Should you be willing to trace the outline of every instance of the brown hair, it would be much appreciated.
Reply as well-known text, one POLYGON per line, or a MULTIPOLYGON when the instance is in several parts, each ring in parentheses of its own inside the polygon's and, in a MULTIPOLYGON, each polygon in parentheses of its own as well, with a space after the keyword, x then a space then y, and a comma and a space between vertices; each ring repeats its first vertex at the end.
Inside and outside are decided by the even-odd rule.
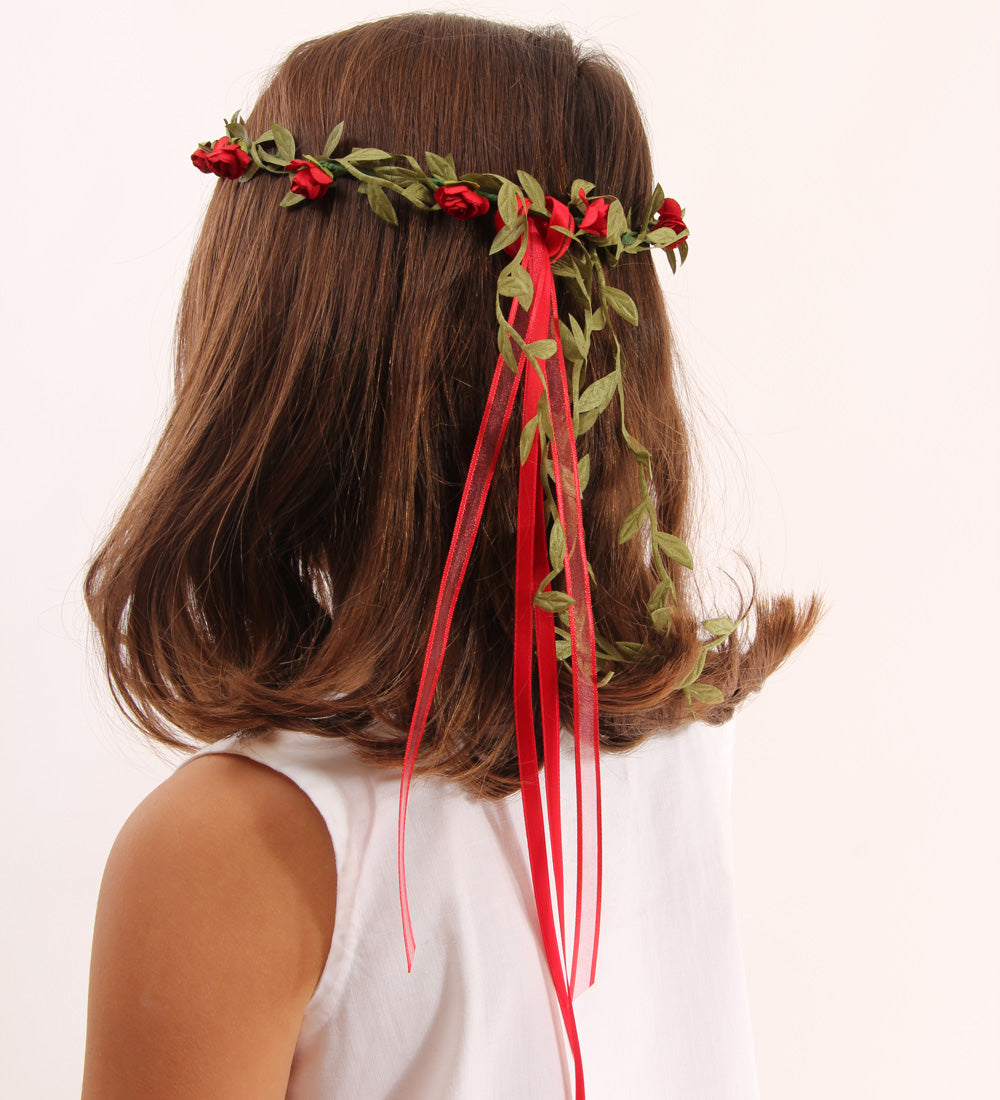
MULTIPOLYGON (((87 572, 86 595, 118 706, 150 737, 176 746, 287 727, 349 738, 372 763, 399 767, 453 522, 497 353, 493 297, 503 254, 488 256, 492 218, 460 222, 397 202, 398 228, 381 223, 353 188, 342 184, 321 201, 291 210, 278 207, 285 183, 263 175, 247 186, 218 181, 190 263, 176 328, 175 400, 167 425, 137 488, 87 572)), ((251 137, 280 121, 306 151, 318 151, 335 122, 347 120, 343 143, 409 153, 452 153, 460 171, 531 172, 550 195, 565 195, 577 176, 640 210, 655 184, 643 121, 623 73, 605 54, 580 48, 560 27, 528 29, 453 14, 412 12, 304 42, 281 63, 247 120, 251 137)), ((511 691, 517 430, 509 430, 458 605, 417 769, 455 777, 480 797, 503 796, 519 787, 511 691)), ((618 669, 599 694, 602 746, 623 750, 652 732, 689 723, 693 713, 678 688, 701 647, 689 575, 671 562, 680 604, 667 635, 653 630, 645 604, 658 580, 638 537, 619 547, 616 532, 641 493, 638 471, 607 410, 580 445, 595 457, 583 507, 597 630, 606 638, 643 642, 656 655, 618 669)), ((689 441, 675 390, 676 364, 663 296, 650 252, 623 256, 607 277, 635 299, 642 323, 615 327, 626 358, 626 421, 651 452, 659 527, 684 538, 689 526, 689 441)), ((721 724, 814 627, 819 603, 782 597, 755 601, 756 623, 709 653, 702 679, 721 689, 722 702, 693 704, 698 719, 721 724)), ((613 342, 607 332, 595 336, 588 367, 598 376, 613 368, 613 342)), ((564 720, 570 720, 569 670, 562 667, 564 720)))

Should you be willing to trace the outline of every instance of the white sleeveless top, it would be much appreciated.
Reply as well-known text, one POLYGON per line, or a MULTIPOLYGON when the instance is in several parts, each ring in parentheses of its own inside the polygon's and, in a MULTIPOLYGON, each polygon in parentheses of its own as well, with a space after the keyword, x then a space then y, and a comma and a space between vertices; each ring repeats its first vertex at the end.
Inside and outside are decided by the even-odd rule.
MULTIPOLYGON (((291 1100, 555 1100, 573 1096, 572 1061, 538 932, 519 792, 495 803, 476 800, 446 779, 417 777, 410 791, 407 822, 407 880, 416 947, 412 973, 407 974, 396 873, 399 770, 377 769, 358 761, 347 741, 285 731, 254 740, 229 739, 200 751, 240 753, 291 778, 315 804, 331 832, 337 871, 335 924, 329 957, 300 1029, 286 1096, 291 1100)), ((677 733, 656 735, 627 754, 601 754, 604 868, 601 931, 595 984, 574 1001, 588 1100, 758 1100, 745 981, 733 901, 730 801, 732 746, 731 723, 718 728, 694 724, 677 733)), ((561 785, 564 822, 568 940, 572 944, 575 889, 575 781, 571 738, 564 733, 561 785)))

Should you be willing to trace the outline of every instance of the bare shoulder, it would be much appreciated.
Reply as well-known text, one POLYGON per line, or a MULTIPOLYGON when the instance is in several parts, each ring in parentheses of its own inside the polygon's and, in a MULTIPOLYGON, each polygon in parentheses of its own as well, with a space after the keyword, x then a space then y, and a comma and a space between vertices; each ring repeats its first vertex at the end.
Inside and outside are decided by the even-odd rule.
POLYGON ((283 1097, 301 1017, 324 966, 332 937, 336 886, 335 856, 325 822, 304 792, 282 774, 238 755, 212 753, 186 763, 146 798, 124 825, 109 856, 99 899, 92 955, 84 1097, 239 1097, 251 1100, 283 1097))

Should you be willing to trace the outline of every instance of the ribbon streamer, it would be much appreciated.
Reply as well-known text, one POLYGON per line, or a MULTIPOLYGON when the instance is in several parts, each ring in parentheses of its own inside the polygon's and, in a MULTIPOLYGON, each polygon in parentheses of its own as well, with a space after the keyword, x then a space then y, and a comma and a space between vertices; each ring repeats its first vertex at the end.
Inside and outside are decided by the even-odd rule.
POLYGON ((572 658, 577 827, 575 930, 571 968, 567 978, 559 764, 560 720, 554 614, 534 606, 534 595, 548 574, 541 448, 537 426, 519 475, 518 498, 513 691, 520 780, 530 869, 541 938, 574 1061, 577 1099, 585 1100, 582 1058, 572 1001, 594 982, 599 935, 602 868, 597 686, 595 641, 572 414, 559 331, 557 299, 550 261, 568 246, 568 238, 549 232, 529 215, 527 247, 522 262, 535 288, 528 311, 514 297, 507 321, 528 344, 548 338, 555 342, 555 354, 533 366, 521 350, 515 372, 499 356, 468 472, 438 596, 402 768, 398 836, 399 891, 408 971, 415 951, 405 876, 405 821, 409 790, 420 744, 443 661, 449 629, 500 450, 523 376, 522 428, 538 415, 544 393, 552 425, 551 455, 558 515, 565 537, 564 567, 572 658), (532 697, 533 649, 537 654, 542 736, 545 758, 545 814, 542 805, 532 697), (545 815, 548 819, 559 931, 551 897, 545 815))

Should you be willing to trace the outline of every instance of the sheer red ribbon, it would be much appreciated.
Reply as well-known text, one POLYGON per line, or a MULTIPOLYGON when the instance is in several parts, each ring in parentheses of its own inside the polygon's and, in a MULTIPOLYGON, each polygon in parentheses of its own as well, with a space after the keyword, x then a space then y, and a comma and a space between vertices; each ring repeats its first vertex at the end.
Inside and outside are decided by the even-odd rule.
POLYGON ((559 331, 557 303, 550 260, 566 248, 566 237, 548 232, 539 218, 528 217, 528 243, 522 262, 535 288, 527 311, 515 297, 507 320, 527 343, 551 338, 557 350, 535 369, 522 350, 514 372, 499 355, 469 469, 439 591, 408 738, 401 779, 398 836, 399 891, 408 970, 415 950, 405 876, 405 821, 411 777, 439 675, 455 605, 472 550, 495 466, 523 376, 522 429, 539 413, 543 392, 547 395, 552 429, 551 458, 557 509, 565 541, 565 589, 572 602, 568 614, 572 658, 577 827, 575 934, 571 964, 567 967, 559 763, 560 730, 558 672, 554 615, 534 606, 534 595, 550 570, 545 525, 542 458, 537 425, 519 476, 515 579, 514 704, 520 778, 530 870, 542 942, 574 1060, 577 1099, 585 1100, 582 1060, 572 1001, 594 982, 599 935, 602 855, 595 639, 572 414, 559 331), (543 811, 533 710, 532 665, 536 653, 545 768, 545 807, 543 811), (550 862, 545 830, 547 816, 559 933, 550 886, 550 862))

